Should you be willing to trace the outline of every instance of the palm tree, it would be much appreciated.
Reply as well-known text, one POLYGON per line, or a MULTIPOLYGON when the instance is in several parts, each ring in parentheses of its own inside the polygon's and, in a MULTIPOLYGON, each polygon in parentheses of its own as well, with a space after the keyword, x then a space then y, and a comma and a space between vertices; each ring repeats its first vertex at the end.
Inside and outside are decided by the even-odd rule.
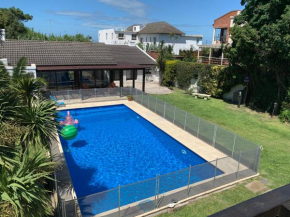
POLYGON ((41 92, 41 88, 45 87, 46 83, 43 79, 39 78, 34 78, 31 76, 27 75, 21 77, 16 80, 18 81, 11 82, 10 87, 10 88, 14 94, 19 100, 22 104, 27 105, 31 107, 32 100, 39 100, 42 96, 41 92))
POLYGON ((27 74, 26 70, 27 60, 25 57, 24 57, 20 58, 20 59, 17 64, 13 69, 12 80, 16 80, 23 76, 26 76, 27 74))
POLYGON ((56 133, 56 126, 58 126, 56 108, 56 104, 51 100, 47 100, 41 99, 39 100, 32 100, 31 107, 24 107, 24 106, 17 108, 14 112, 14 116, 11 121, 13 121, 21 126, 25 126, 28 128, 27 132, 23 137, 22 141, 23 141, 26 148, 28 144, 40 144, 47 148, 48 148, 52 138, 54 140, 56 133))
POLYGON ((22 159, 18 161, 9 167, 2 167, 0 174, 1 179, 0 186, 0 208, 6 207, 6 209, 9 208, 14 210, 9 210, 9 213, 14 213, 14 217, 41 217, 46 216, 51 214, 52 210, 50 203, 50 198, 48 192, 44 187, 45 180, 49 180, 54 167, 54 165, 46 155, 45 150, 41 149, 43 150, 35 151, 29 154, 29 150, 26 151, 22 159))
POLYGON ((157 61, 157 66, 159 69, 159 85, 162 85, 164 70, 165 72, 166 62, 166 47, 164 46, 164 42, 163 39, 159 45, 158 50, 158 57, 156 63, 157 61))

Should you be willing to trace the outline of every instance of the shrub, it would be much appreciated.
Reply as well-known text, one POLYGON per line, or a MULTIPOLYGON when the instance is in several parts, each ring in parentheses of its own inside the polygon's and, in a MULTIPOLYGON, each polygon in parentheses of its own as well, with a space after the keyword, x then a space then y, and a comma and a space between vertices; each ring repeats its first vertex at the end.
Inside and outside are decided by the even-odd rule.
POLYGON ((198 76, 198 71, 201 64, 194 63, 188 62, 178 62, 176 67, 177 73, 176 79, 180 88, 186 90, 189 88, 191 79, 193 78, 197 78, 198 76))
POLYGON ((174 84, 176 76, 176 66, 179 61, 175 60, 168 60, 167 62, 166 60, 166 65, 164 75, 163 81, 163 85, 168 87, 173 86, 174 86, 174 84))
POLYGON ((290 122, 290 87, 289 89, 286 96, 284 101, 282 103, 281 107, 281 111, 279 117, 282 122, 290 122))
POLYGON ((204 65, 204 66, 200 68, 199 72, 198 85, 204 92, 218 98, 221 97, 224 93, 229 91, 231 87, 235 85, 235 80, 234 80, 231 72, 228 67, 223 66, 211 65, 204 65))

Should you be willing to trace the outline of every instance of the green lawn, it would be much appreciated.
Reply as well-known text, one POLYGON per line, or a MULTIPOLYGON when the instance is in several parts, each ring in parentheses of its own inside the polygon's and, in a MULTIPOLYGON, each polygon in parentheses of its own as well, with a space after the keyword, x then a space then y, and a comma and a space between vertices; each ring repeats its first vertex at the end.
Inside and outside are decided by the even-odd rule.
MULTIPOLYGON (((267 187, 276 188, 290 183, 290 126, 282 123, 276 118, 271 119, 270 115, 263 113, 258 113, 245 107, 238 109, 236 105, 232 105, 227 103, 222 100, 212 99, 210 100, 196 99, 180 90, 174 90, 173 94, 163 95, 155 95, 155 96, 176 106, 194 115, 216 124, 245 138, 253 142, 263 146, 263 151, 261 157, 260 170, 259 170, 261 177, 268 179, 270 183, 267 187)), ((255 196, 242 185, 240 185, 227 191, 215 194, 205 198, 170 215, 165 214, 160 216, 206 216, 255 196)))

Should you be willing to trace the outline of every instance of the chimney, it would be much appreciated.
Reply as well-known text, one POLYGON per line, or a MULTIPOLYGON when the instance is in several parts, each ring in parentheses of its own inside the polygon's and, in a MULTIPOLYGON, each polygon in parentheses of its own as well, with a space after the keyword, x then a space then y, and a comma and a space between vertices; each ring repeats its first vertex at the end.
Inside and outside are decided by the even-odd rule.
POLYGON ((0 29, 1 35, 0 33, 1 39, 1 41, 5 41, 5 29, 0 29))

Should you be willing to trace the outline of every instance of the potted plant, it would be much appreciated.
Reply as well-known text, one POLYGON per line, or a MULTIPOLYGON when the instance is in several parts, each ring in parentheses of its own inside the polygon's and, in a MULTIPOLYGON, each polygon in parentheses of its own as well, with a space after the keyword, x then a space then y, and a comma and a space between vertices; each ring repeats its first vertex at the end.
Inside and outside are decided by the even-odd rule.
POLYGON ((132 95, 128 95, 127 97, 128 101, 132 101, 133 99, 132 95))

